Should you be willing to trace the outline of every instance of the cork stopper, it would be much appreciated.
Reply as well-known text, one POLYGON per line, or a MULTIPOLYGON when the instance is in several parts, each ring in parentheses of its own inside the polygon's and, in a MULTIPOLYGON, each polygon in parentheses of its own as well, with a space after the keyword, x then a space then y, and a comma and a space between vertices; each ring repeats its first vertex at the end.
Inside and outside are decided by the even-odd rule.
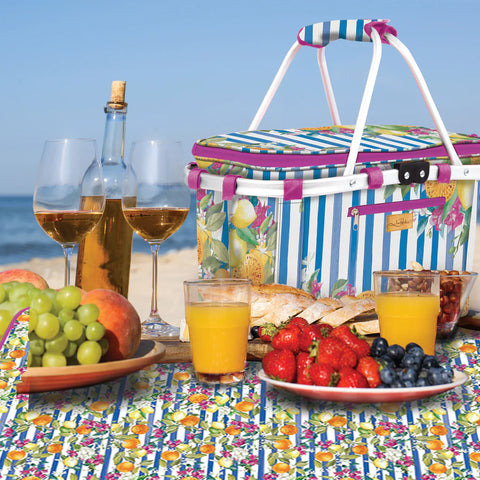
POLYGON ((111 96, 110 100, 107 104, 112 108, 122 108, 126 106, 125 98, 125 94, 126 82, 124 81, 113 81, 111 88, 111 96))

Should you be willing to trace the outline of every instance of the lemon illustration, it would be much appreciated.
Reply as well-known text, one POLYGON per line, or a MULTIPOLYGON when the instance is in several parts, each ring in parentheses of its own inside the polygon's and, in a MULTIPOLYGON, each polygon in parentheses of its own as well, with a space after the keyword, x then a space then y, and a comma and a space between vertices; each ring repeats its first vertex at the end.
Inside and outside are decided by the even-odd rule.
POLYGON ((200 265, 203 261, 205 254, 205 244, 206 240, 210 238, 207 232, 203 230, 197 229, 197 249, 198 265, 200 265))
POLYGON ((233 210, 233 214, 231 218, 231 223, 236 227, 241 229, 247 227, 256 219, 256 215, 255 210, 253 204, 249 200, 245 199, 239 199, 234 205, 233 210))
POLYGON ((445 197, 445 201, 448 201, 453 195, 455 191, 456 185, 456 180, 453 180, 448 183, 439 183, 435 181, 425 181, 425 189, 426 193, 429 198, 440 197, 445 197))
POLYGON ((472 205, 474 185, 474 180, 458 180, 457 183, 457 190, 458 196, 463 208, 466 210, 472 205))
POLYGON ((231 231, 229 235, 230 237, 229 259, 230 267, 234 268, 239 266, 242 262, 245 257, 247 250, 247 244, 244 240, 240 239, 235 231, 231 231))

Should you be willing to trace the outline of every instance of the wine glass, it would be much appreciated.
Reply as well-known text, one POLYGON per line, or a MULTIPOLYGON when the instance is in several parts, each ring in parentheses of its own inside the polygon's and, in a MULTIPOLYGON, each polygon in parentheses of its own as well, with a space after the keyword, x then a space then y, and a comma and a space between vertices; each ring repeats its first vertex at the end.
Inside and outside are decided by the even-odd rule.
POLYGON ((189 213, 190 196, 189 191, 184 181, 184 160, 181 143, 177 141, 154 140, 134 141, 123 187, 122 208, 126 220, 135 232, 150 244, 152 255, 153 265, 151 310, 149 316, 143 324, 142 333, 147 336, 156 337, 175 336, 179 335, 179 329, 163 321, 158 312, 157 305, 157 261, 158 251, 161 243, 177 231, 183 223, 189 213))
POLYGON ((46 140, 38 170, 33 199, 33 208, 36 219, 43 230, 54 240, 62 246, 65 260, 65 286, 70 285, 70 261, 72 252, 76 244, 95 228, 102 216, 105 204, 105 194, 102 171, 96 155, 96 141, 91 139, 75 139, 68 138, 59 140, 46 140))

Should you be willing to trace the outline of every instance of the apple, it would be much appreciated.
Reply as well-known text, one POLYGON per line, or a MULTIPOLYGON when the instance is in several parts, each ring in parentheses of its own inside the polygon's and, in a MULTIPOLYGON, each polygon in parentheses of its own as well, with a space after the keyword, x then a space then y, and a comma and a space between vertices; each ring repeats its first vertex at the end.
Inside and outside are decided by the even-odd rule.
POLYGON ((48 288, 48 285, 46 281, 43 277, 36 273, 28 270, 20 269, 11 269, 0 272, 0 284, 7 283, 7 282, 16 281, 20 283, 29 283, 42 290, 48 288))
POLYGON ((107 353, 102 357, 102 361, 116 361, 131 358, 137 350, 140 342, 141 332, 141 325, 140 318, 136 310, 133 306, 125 297, 118 293, 105 289, 97 289, 87 292, 82 298, 81 305, 92 303, 96 305, 100 311, 98 321, 104 325, 106 330, 104 338, 108 340, 109 347, 107 353))

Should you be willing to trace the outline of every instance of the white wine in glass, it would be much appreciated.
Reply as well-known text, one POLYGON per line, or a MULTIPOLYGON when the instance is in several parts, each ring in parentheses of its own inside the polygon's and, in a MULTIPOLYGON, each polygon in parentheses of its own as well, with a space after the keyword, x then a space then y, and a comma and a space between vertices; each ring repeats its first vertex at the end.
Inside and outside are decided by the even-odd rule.
POLYGON ((167 323, 159 316, 157 304, 157 280, 158 250, 161 243, 176 232, 181 226, 188 215, 190 202, 190 193, 184 182, 184 160, 181 142, 157 140, 147 140, 133 143, 131 155, 124 183, 122 202, 122 210, 127 222, 138 235, 148 242, 151 248, 153 262, 151 311, 149 316, 144 322, 142 328, 143 335, 153 337, 177 336, 180 332, 178 328, 167 323))
POLYGON ((62 246, 65 259, 65 285, 70 285, 70 260, 73 249, 99 222, 103 213, 105 202, 105 194, 101 167, 96 156, 96 145, 95 140, 87 139, 46 140, 38 170, 33 200, 34 215, 41 228, 54 240, 62 246))

